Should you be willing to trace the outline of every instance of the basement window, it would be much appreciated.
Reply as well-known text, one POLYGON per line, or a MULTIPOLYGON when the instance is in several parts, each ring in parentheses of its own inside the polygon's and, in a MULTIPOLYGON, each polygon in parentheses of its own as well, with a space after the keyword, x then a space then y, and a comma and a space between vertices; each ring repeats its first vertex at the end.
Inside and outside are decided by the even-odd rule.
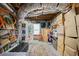
POLYGON ((38 24, 34 24, 34 33, 32 34, 36 35, 39 35, 40 33, 40 23, 36 23, 38 24))
POLYGON ((22 30, 22 34, 25 34, 27 32, 24 30, 22 30))
POLYGON ((26 26, 25 22, 24 24, 23 22, 22 27, 25 28, 26 26))
POLYGON ((48 28, 50 28, 50 22, 48 22, 47 25, 48 28))
POLYGON ((45 28, 46 27, 46 23, 45 22, 41 22, 41 28, 45 28))

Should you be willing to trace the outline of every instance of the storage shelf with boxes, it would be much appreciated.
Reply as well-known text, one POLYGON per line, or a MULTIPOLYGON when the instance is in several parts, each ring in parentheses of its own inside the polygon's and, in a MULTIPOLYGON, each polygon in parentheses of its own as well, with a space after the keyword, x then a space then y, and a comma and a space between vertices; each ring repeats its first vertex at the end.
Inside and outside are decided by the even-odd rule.
MULTIPOLYGON (((22 6, 17 8, 17 6, 14 6, 15 4, 13 4, 14 8, 16 9, 16 12, 14 11, 14 12, 12 12, 7 9, 6 6, 5 7, 0 7, 0 53, 4 53, 5 52, 5 53, 8 53, 8 52, 17 52, 18 51, 18 52, 26 52, 26 53, 29 52, 30 53, 32 52, 32 55, 36 54, 37 55, 35 50, 35 48, 38 49, 37 53, 40 53, 40 51, 41 51, 41 54, 38 54, 38 55, 43 55, 43 53, 44 51, 39 50, 41 46, 41 49, 42 49, 43 44, 46 44, 47 46, 45 47, 46 49, 49 49, 47 48, 48 44, 51 47, 49 48, 50 49, 50 48, 54 48, 56 51, 59 52, 60 55, 62 55, 62 56, 79 56, 79 13, 78 10, 79 10, 79 7, 77 3, 77 7, 75 3, 68 3, 68 4, 64 3, 62 5, 61 3, 55 3, 55 5, 53 3, 51 4, 49 3, 44 4, 44 3, 37 3, 36 5, 35 3, 32 4, 30 3, 30 4, 25 3, 21 5, 22 6), (29 45, 35 45, 33 47, 29 45), (29 47, 30 49, 33 50, 30 52, 29 47), (34 49, 31 49, 32 48, 34 47, 34 49), (17 31, 17 34, 16 34, 16 31, 17 31), (36 46, 39 48, 36 48, 36 46), (28 44, 26 44, 27 42, 28 44), (40 45, 40 47, 38 45, 40 45), (28 51, 26 51, 27 49, 28 51), (32 51, 34 51, 33 53, 32 51), (76 10, 76 9, 78 9, 76 10), (21 48, 23 48, 21 49, 21 48), (22 50, 20 51, 20 50, 22 50), (78 13, 77 12, 78 12, 78 13), (17 17, 16 16, 17 16, 17 17), (27 46, 28 45, 28 46, 27 46)), ((50 54, 49 52, 56 52, 54 50, 51 49, 51 50, 48 51, 48 52, 45 53, 52 55, 52 54, 50 54)), ((6 5, 6 4, 3 4, 3 5, 6 5)), ((43 50, 45 50, 44 48, 43 50)), ((0 5, 0 6, 2 6, 0 5)), ((18 5, 18 4, 17 4, 18 5)))
MULTIPOLYGON (((16 16, 15 18, 16 15, 7 9, 7 7, 4 8, 2 5, 0 8, 0 53, 6 52, 7 51, 11 51, 9 49, 14 47, 16 45, 12 46, 12 44, 16 43, 17 45, 17 37, 15 33, 16 31, 16 16)), ((6 5, 7 5, 7 4, 6 3, 6 5)))
POLYGON ((78 55, 79 51, 78 53, 78 15, 77 17, 75 9, 72 8, 71 10, 64 15, 65 20, 64 24, 65 22, 65 46, 64 55, 69 56, 74 56, 78 55))
MULTIPOLYGON (((58 42, 55 45, 58 45, 56 46, 57 50, 61 55, 64 55, 64 41, 65 39, 64 39, 64 18, 63 17, 64 16, 62 12, 61 14, 57 15, 57 17, 56 17, 52 26, 56 25, 56 28, 55 29, 57 30, 57 40, 56 41, 58 42)), ((53 44, 54 45, 54 44, 53 44)))
POLYGON ((57 50, 61 53, 59 54, 64 55, 69 56, 67 55, 71 56, 78 55, 79 51, 78 53, 79 49, 79 46, 78 41, 79 43, 78 35, 79 37, 78 31, 79 33, 78 28, 78 20, 79 22, 78 18, 79 20, 79 15, 76 15, 76 13, 75 9, 71 8, 73 9, 70 10, 66 13, 58 15, 57 16, 55 19, 55 24, 57 24, 58 25, 56 29, 58 30, 58 35, 57 46, 57 50))

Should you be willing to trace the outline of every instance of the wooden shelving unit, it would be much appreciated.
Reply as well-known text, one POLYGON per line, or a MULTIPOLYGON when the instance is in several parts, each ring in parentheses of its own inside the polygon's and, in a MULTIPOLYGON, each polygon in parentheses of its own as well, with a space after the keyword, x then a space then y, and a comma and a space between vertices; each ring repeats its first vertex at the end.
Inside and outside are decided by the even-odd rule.
POLYGON ((16 25, 15 27, 16 23, 16 16, 15 15, 10 12, 12 11, 7 10, 6 6, 5 8, 1 7, 0 8, 0 53, 7 52, 9 52, 10 51, 18 45, 16 33, 16 25))
POLYGON ((4 52, 9 52, 10 51, 19 45, 20 44, 14 43, 14 46, 11 47, 7 50, 4 52))

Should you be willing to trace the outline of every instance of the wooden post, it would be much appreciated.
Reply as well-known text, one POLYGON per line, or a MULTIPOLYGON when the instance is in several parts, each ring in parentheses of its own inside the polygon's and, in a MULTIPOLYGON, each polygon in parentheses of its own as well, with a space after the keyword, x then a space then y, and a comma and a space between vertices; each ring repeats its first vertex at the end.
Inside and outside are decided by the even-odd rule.
POLYGON ((75 9, 75 3, 72 4, 72 9, 76 10, 75 9))

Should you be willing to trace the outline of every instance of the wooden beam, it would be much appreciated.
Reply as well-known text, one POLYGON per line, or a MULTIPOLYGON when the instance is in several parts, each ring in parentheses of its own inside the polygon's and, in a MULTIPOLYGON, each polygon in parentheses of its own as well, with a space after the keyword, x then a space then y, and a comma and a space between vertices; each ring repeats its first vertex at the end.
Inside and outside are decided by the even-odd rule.
POLYGON ((47 20, 45 21, 50 20, 51 20, 58 14, 54 13, 56 14, 48 14, 37 16, 31 17, 27 17, 24 19, 36 20, 36 21, 39 20, 47 20))
POLYGON ((76 6, 74 2, 72 5, 72 9, 75 9, 75 5, 76 6))

